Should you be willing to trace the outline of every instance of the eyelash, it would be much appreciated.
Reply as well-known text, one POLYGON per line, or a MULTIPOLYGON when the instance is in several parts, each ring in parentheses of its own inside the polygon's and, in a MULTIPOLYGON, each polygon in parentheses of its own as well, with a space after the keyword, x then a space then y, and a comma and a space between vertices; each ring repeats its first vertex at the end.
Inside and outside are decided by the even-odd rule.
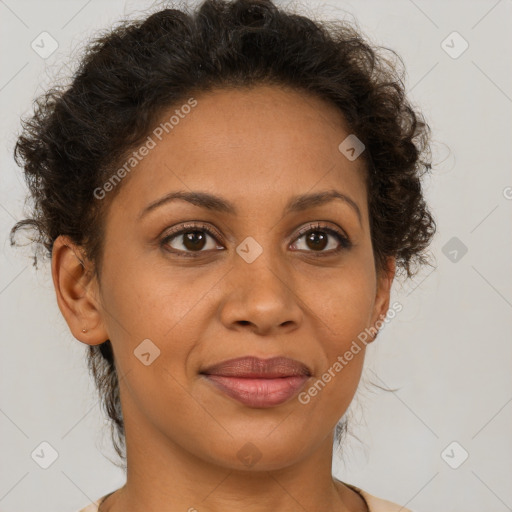
MULTIPOLYGON (((181 257, 198 257, 203 253, 208 251, 184 251, 173 249, 168 249, 166 246, 169 241, 178 236, 193 231, 201 231, 205 232, 213 238, 219 244, 218 238, 222 238, 217 231, 204 224, 198 223, 189 223, 181 225, 174 229, 163 237, 160 242, 160 246, 165 250, 181 257)), ((326 251, 305 251, 313 253, 318 257, 336 254, 343 250, 349 250, 353 245, 349 238, 337 230, 317 222, 316 224, 307 226, 301 229, 294 240, 296 241, 306 234, 317 231, 328 233, 337 239, 340 245, 337 249, 326 251)))

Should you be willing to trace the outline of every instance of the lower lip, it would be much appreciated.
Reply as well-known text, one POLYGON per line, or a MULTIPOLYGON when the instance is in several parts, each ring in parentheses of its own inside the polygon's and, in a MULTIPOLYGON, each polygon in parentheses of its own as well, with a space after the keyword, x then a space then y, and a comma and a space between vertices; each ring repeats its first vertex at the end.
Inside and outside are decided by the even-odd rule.
POLYGON ((268 379, 262 378, 251 378, 229 377, 217 375, 204 375, 210 382, 227 395, 250 407, 265 408, 279 405, 287 401, 296 395, 304 384, 310 378, 307 376, 294 376, 268 379))

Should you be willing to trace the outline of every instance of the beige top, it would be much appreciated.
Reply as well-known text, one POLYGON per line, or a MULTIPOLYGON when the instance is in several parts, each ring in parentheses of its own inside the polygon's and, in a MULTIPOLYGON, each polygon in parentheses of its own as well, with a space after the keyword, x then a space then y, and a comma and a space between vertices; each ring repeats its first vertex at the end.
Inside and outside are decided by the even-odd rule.
MULTIPOLYGON (((413 512, 413 511, 391 502, 371 495, 357 487, 343 482, 344 484, 360 494, 366 502, 367 505, 370 512, 413 512)), ((106 499, 109 495, 114 493, 109 493, 77 512, 98 512, 98 508, 102 501, 106 499)))

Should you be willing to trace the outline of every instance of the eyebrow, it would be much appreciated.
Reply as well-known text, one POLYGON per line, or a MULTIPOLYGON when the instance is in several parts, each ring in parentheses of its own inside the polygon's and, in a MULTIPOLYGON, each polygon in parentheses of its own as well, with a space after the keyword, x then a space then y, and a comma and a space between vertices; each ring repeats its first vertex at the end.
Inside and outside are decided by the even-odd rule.
MULTIPOLYGON (((186 201, 194 205, 211 210, 236 215, 238 211, 234 204, 223 198, 210 193, 198 191, 174 191, 152 202, 143 209, 139 215, 139 220, 147 214, 152 211, 163 205, 176 200, 181 200, 186 201)), ((348 196, 336 190, 333 189, 316 193, 312 193, 295 196, 290 199, 285 208, 284 214, 303 211, 303 210, 328 203, 336 199, 340 200, 351 207, 356 213, 360 224, 362 224, 362 217, 360 209, 356 202, 348 196)))

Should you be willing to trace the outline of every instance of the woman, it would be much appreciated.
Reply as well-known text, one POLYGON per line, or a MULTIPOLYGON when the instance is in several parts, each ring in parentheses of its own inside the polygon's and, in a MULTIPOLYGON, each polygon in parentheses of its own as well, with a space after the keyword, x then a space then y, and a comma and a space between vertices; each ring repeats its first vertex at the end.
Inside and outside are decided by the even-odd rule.
POLYGON ((422 194, 421 177, 429 168, 429 127, 408 102, 397 69, 346 22, 323 24, 287 12, 266 0, 228 2, 208 0, 191 13, 166 9, 137 22, 125 22, 90 45, 68 90, 54 89, 42 97, 17 142, 15 156, 24 171, 34 202, 33 215, 12 228, 33 227, 50 257, 58 305, 74 337, 89 347, 89 365, 113 428, 114 444, 127 469, 127 483, 83 509, 87 512, 282 510, 384 512, 406 509, 332 477, 333 442, 342 440, 345 413, 359 384, 366 346, 374 340, 390 309, 390 289, 398 272, 410 278, 418 265, 429 263, 425 253, 436 227, 422 194))

